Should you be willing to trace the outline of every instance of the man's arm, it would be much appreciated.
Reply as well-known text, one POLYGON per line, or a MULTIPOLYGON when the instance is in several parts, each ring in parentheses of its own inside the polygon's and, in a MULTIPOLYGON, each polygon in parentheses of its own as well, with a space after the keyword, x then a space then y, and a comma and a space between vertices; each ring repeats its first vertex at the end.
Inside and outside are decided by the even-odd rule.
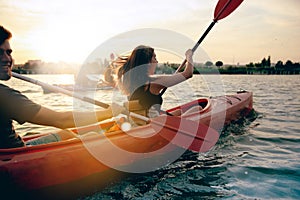
MULTIPOLYGON (((52 126, 63 129, 69 128, 77 126, 82 126, 98 122, 112 117, 113 116, 112 111, 110 106, 108 109, 92 112, 71 112, 73 111, 59 112, 55 111, 42 106, 41 108, 35 116, 30 120, 28 122, 41 125, 52 126)), ((116 115, 120 113, 122 109, 118 110, 114 110, 114 114, 116 115)))

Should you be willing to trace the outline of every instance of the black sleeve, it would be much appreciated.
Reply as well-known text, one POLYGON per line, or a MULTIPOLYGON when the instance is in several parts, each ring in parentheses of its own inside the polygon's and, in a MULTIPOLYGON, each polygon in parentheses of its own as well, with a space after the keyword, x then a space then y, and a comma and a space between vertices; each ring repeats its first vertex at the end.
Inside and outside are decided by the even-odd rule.
POLYGON ((1 84, 0 85, 0 102, 1 110, 2 114, 6 115, 7 117, 16 121, 20 124, 22 124, 29 120, 31 120, 37 113, 40 109, 41 105, 37 104, 30 100, 25 96, 18 91, 1 84))

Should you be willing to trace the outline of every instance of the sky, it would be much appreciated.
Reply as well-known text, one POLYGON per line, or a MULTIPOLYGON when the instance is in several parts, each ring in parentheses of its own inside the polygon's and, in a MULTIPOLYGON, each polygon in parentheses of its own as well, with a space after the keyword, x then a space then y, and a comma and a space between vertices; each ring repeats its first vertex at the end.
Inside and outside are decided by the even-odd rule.
MULTIPOLYGON (((23 63, 29 60, 40 59, 46 62, 65 62, 82 63, 95 48, 111 38, 117 35, 131 31, 148 28, 169 30, 183 35, 196 43, 213 19, 213 13, 218 0, 154 0, 148 1, 134 0, 25 0, 0 0, 0 24, 10 30, 13 34, 11 45, 14 51, 13 55, 16 63, 23 63)), ((299 37, 300 29, 300 0, 244 0, 242 4, 229 16, 219 21, 208 34, 200 46, 207 54, 213 63, 220 60, 225 64, 244 64, 260 62, 264 58, 271 57, 271 61, 275 63, 280 60, 284 62, 288 60, 295 62, 300 62, 300 41, 299 37)), ((160 57, 161 62, 167 61, 168 57, 160 57)), ((174 41, 174 45, 178 45, 178 41, 174 41)))

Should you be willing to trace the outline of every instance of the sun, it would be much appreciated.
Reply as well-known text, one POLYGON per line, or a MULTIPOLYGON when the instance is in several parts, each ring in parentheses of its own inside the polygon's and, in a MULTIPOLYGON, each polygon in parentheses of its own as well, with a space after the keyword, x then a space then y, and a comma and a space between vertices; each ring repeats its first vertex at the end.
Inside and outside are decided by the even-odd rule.
POLYGON ((44 25, 38 29, 34 29, 31 33, 27 35, 26 42, 31 52, 34 52, 34 56, 46 62, 67 62, 80 64, 84 62, 91 52, 95 49, 102 38, 107 38, 107 35, 103 35, 103 31, 96 27, 90 22, 83 22, 82 17, 78 16, 72 16, 72 22, 79 22, 77 23, 70 23, 71 20, 66 17, 60 17, 63 19, 59 19, 59 23, 56 22, 58 21, 57 17, 49 16, 45 20, 44 25))

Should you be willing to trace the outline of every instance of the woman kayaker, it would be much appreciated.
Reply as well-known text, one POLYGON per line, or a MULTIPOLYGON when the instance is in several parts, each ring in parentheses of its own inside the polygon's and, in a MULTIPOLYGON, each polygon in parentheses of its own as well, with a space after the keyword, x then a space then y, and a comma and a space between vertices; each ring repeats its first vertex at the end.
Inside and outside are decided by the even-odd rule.
POLYGON ((153 48, 148 46, 141 45, 134 49, 130 56, 124 57, 119 58, 116 62, 122 66, 117 71, 118 79, 118 84, 123 93, 127 95, 129 101, 138 100, 139 104, 145 109, 148 117, 155 117, 162 113, 161 110, 161 106, 163 101, 161 92, 164 88, 173 86, 186 80, 192 77, 194 68, 193 63, 193 53, 191 49, 187 50, 185 54, 186 56, 187 64, 182 72, 170 75, 155 75, 155 70, 158 62, 153 48))
MULTIPOLYGON (((73 111, 60 112, 49 109, 32 101, 18 91, 11 88, 3 84, 0 84, 0 148, 12 148, 25 146, 24 142, 20 136, 15 131, 13 125, 13 120, 17 121, 20 124, 27 122, 40 125, 53 126, 62 129, 70 128, 76 126, 74 116, 80 116, 80 125, 87 125, 95 122, 95 120, 100 121, 119 114, 126 109, 115 104, 107 109, 93 112, 71 112, 73 111)), ((6 29, 2 26, 0 26, 0 80, 6 81, 10 79, 12 75, 12 66, 13 64, 12 51, 9 40, 12 36, 11 32, 6 29)), ((75 135, 69 131, 65 130, 58 133, 50 134, 42 138, 38 141, 34 141, 32 144, 47 143, 75 137, 75 135)))

